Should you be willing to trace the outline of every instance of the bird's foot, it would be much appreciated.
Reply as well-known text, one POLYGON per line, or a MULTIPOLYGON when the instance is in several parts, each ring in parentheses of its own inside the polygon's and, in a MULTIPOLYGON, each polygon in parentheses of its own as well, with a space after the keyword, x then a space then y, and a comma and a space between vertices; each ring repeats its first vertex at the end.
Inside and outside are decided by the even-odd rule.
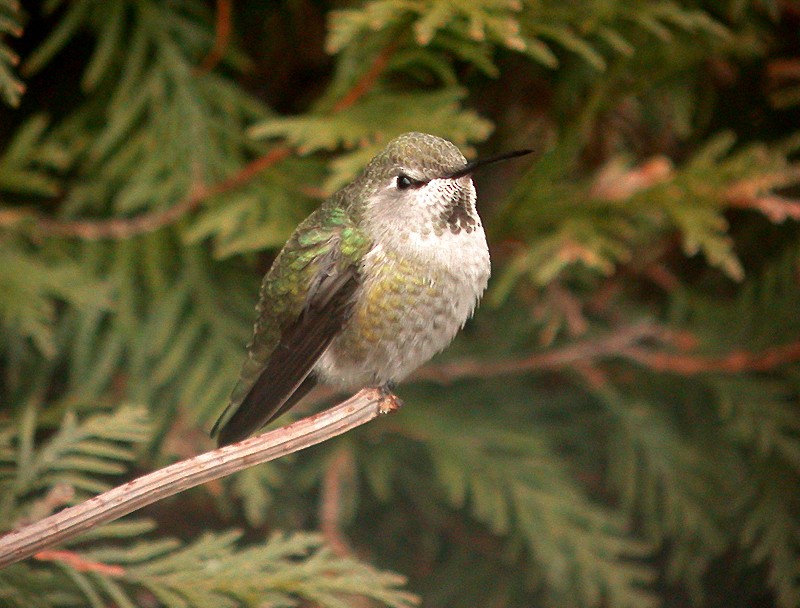
POLYGON ((387 384, 372 388, 370 390, 375 392, 375 398, 378 402, 379 412, 382 414, 386 414, 394 412, 398 410, 404 405, 402 400, 393 392, 393 385, 387 384))

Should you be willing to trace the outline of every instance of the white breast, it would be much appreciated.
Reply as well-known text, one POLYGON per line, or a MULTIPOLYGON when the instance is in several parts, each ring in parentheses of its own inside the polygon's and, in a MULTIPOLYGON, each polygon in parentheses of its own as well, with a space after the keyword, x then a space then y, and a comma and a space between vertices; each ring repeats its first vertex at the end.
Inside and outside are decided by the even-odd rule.
POLYGON ((382 385, 387 382, 400 380, 449 344, 470 316, 487 285, 490 272, 489 252, 481 222, 475 211, 475 190, 470 178, 466 176, 456 180, 436 179, 419 189, 399 192, 390 185, 369 201, 365 210, 364 227, 375 244, 362 261, 360 273, 362 283, 356 295, 356 305, 347 325, 322 356, 314 370, 322 380, 348 386, 382 385), (453 203, 460 203, 457 216, 464 222, 449 223, 453 203))
POLYGON ((381 385, 390 381, 399 381, 448 345, 470 317, 487 285, 490 272, 489 254, 483 230, 479 222, 471 232, 445 233, 424 237, 412 232, 376 245, 365 257, 362 267, 363 284, 358 295, 356 308, 348 326, 323 355, 316 367, 317 374, 325 381, 347 386, 381 385))

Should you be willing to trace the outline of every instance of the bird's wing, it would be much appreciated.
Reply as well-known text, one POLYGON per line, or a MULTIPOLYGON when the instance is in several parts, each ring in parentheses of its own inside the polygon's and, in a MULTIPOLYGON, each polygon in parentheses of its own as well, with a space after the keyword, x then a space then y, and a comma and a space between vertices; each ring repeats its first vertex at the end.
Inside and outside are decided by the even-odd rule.
POLYGON ((279 338, 257 378, 241 401, 233 400, 214 426, 211 435, 216 435, 220 446, 229 444, 245 438, 287 409, 315 384, 309 375, 314 365, 346 322, 352 311, 355 292, 359 283, 358 269, 354 264, 345 265, 338 248, 334 247, 314 263, 316 270, 311 277, 306 297, 299 315, 282 327, 279 338))

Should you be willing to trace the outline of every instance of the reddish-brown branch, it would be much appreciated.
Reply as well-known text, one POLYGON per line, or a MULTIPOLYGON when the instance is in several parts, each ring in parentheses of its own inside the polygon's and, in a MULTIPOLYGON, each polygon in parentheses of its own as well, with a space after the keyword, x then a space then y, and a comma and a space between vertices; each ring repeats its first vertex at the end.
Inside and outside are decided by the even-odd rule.
POLYGON ((223 57, 229 43, 232 29, 232 5, 231 0, 217 0, 216 6, 215 35, 213 47, 203 60, 198 71, 204 73, 211 71, 219 62, 223 57))
POLYGON ((654 351, 637 346, 631 346, 623 349, 620 355, 656 371, 674 373, 684 375, 694 375, 704 373, 724 373, 728 374, 757 371, 768 371, 784 365, 800 361, 800 341, 788 344, 776 346, 757 352, 738 350, 716 357, 707 357, 702 355, 654 351))
POLYGON ((645 339, 667 341, 673 334, 668 330, 649 324, 637 324, 617 330, 603 337, 581 340, 560 348, 518 359, 499 361, 484 361, 469 359, 443 364, 425 366, 416 371, 412 378, 429 380, 447 384, 461 378, 485 378, 524 373, 529 371, 557 369, 572 366, 578 363, 621 354, 628 348, 645 339))
MULTIPOLYGON (((80 220, 74 221, 64 221, 38 216, 25 211, 7 210, 0 212, 0 226, 14 224, 27 219, 35 219, 37 231, 46 236, 72 237, 86 240, 125 239, 151 232, 172 224, 198 207, 203 201, 212 196, 230 191, 247 183, 264 170, 290 155, 294 150, 288 146, 280 146, 249 163, 232 176, 213 186, 200 188, 172 207, 129 218, 117 218, 95 221, 80 220)), ((370 67, 333 107, 334 112, 342 111, 352 106, 372 88, 380 75, 385 69, 398 44, 393 42, 377 55, 370 67)), ((214 48, 202 65, 216 63, 215 51, 223 52, 230 33, 230 14, 231 8, 229 0, 219 0, 217 16, 217 40, 214 48)))
POLYGON ((385 47, 375 58, 369 68, 347 93, 333 106, 333 112, 340 112, 352 106, 368 92, 374 85, 387 66, 398 45, 397 40, 385 47))
POLYGON ((328 544, 335 553, 343 558, 352 554, 352 550, 348 541, 340 527, 341 513, 341 508, 343 497, 343 487, 346 477, 352 470, 353 464, 350 452, 343 448, 336 453, 329 461, 324 474, 321 492, 319 511, 320 529, 328 544))
POLYGON ((611 357, 630 360, 655 371, 689 375, 704 373, 739 373, 749 371, 768 371, 784 365, 800 361, 800 341, 755 352, 736 350, 718 357, 709 357, 687 351, 697 347, 697 340, 686 332, 678 332, 652 325, 642 324, 619 329, 606 336, 578 341, 560 348, 518 359, 498 361, 484 361, 469 359, 442 364, 425 366, 417 370, 413 376, 414 380, 426 380, 447 384, 462 378, 490 378, 499 376, 523 374, 528 372, 568 368, 580 370, 598 360, 611 357), (682 352, 659 350, 644 347, 639 344, 646 339, 682 352))
MULTIPOLYGON (((181 217, 196 209, 207 198, 230 191, 247 183, 262 171, 289 156, 293 150, 287 146, 281 146, 271 150, 266 154, 250 162, 236 173, 216 185, 199 188, 182 201, 169 208, 129 218, 118 218, 96 221, 63 221, 46 218, 38 218, 36 226, 39 232, 50 236, 75 237, 85 240, 120 239, 129 238, 154 231, 178 221, 181 217)), ((9 221, 19 221, 22 217, 12 214, 7 214, 9 221)))
POLYGON ((34 555, 34 559, 39 561, 58 562, 63 563, 80 572, 94 572, 109 576, 122 576, 126 573, 122 566, 103 563, 89 560, 74 552, 66 550, 46 550, 38 552, 34 555))

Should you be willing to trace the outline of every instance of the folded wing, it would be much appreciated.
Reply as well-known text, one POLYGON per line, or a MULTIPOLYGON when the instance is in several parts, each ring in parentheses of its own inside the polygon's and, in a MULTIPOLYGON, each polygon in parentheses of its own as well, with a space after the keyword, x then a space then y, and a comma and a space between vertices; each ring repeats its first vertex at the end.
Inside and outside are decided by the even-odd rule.
POLYGON ((211 435, 216 435, 220 446, 230 444, 245 438, 287 410, 315 385, 312 373, 314 365, 346 323, 352 312, 355 292, 359 283, 357 268, 352 265, 343 267, 339 257, 334 250, 325 255, 318 265, 318 270, 312 278, 304 305, 296 319, 284 325, 277 345, 272 351, 262 371, 240 404, 231 403, 215 425, 211 435))

